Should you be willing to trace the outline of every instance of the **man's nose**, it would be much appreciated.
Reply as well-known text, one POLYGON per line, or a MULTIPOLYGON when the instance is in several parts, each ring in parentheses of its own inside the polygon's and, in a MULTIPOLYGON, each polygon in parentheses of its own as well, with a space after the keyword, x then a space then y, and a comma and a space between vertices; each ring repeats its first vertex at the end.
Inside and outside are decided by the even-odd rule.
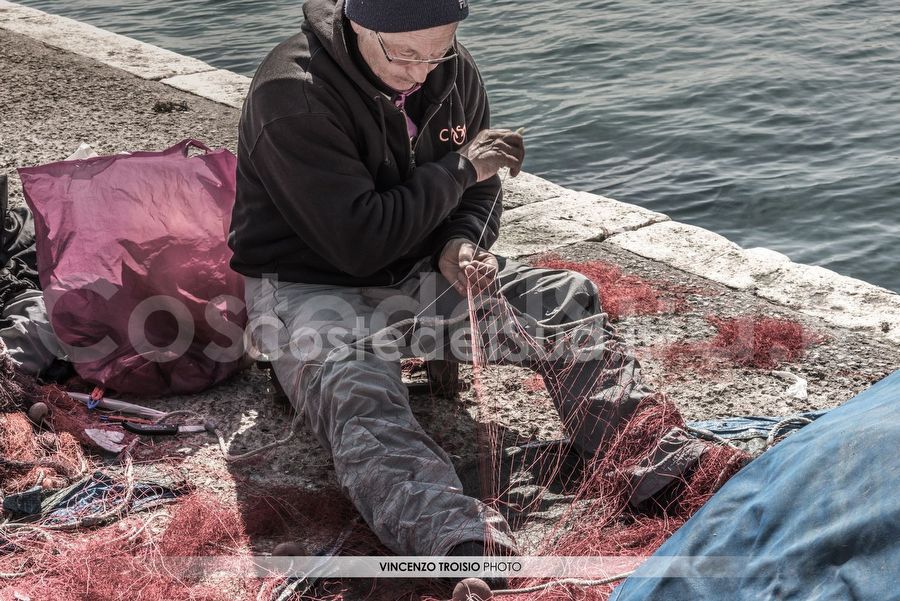
POLYGON ((420 63, 412 66, 412 74, 415 80, 419 84, 423 84, 425 81, 428 75, 437 65, 424 63, 420 63))

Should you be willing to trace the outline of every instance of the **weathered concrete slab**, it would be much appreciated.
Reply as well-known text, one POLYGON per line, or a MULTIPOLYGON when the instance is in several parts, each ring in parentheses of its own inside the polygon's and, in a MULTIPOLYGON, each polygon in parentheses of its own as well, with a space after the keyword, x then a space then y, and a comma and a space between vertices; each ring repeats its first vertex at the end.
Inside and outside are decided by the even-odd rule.
POLYGON ((23 6, 4 0, 0 0, 0 23, 8 21, 31 17, 39 16, 45 14, 41 11, 23 6))
POLYGON ((675 267, 736 289, 747 289, 755 286, 759 277, 772 273, 785 263, 790 263, 790 259, 782 254, 766 249, 745 250, 722 236, 701 228, 679 222, 670 221, 612 237, 610 243, 644 257, 663 262, 675 267))
POLYGON ((509 209, 505 209, 501 221, 501 235, 492 250, 502 255, 516 257, 546 252, 570 244, 589 239, 592 235, 591 229, 573 217, 574 210, 581 209, 572 192, 563 195, 509 209))
POLYGON ((18 5, 6 0, 0 0, 0 27, 33 38, 53 47, 91 58, 145 79, 157 80, 172 76, 214 70, 211 66, 199 60, 188 57, 124 36, 109 32, 81 22, 18 5))
POLYGON ((760 297, 822 319, 828 323, 846 328, 864 330, 881 335, 900 343, 900 296, 885 289, 822 268, 794 263, 786 256, 768 249, 745 249, 719 235, 704 229, 677 222, 667 222, 611 237, 609 242, 626 250, 733 288, 753 290, 760 297))
POLYGON ((600 241, 618 233, 634 230, 670 219, 666 215, 586 192, 575 192, 568 190, 563 195, 535 202, 504 211, 500 238, 494 248, 499 254, 516 257, 546 252, 577 242, 588 240, 600 241))
POLYGON ((501 236, 494 248, 501 254, 508 256, 523 256, 550 251, 577 242, 589 240, 600 241, 618 233, 629 231, 668 220, 666 215, 604 197, 584 192, 565 191, 564 195, 524 205, 505 211, 502 218, 503 226, 501 236))
POLYGON ((599 260, 616 265, 627 275, 639 277, 652 287, 666 306, 674 308, 664 314, 625 315, 616 324, 642 361, 643 372, 652 387, 666 392, 688 419, 705 419, 711 415, 786 415, 837 406, 900 367, 900 345, 868 330, 852 328, 765 298, 751 289, 737 290, 656 261, 651 261, 615 246, 613 237, 601 243, 589 242, 569 246, 559 251, 564 259, 576 262, 599 260), (827 337, 812 347, 796 362, 782 364, 779 369, 793 373, 808 382, 808 397, 800 398, 788 395, 789 383, 766 369, 749 369, 735 365, 713 373, 690 369, 670 362, 668 352, 671 344, 709 340, 718 331, 709 320, 710 316, 723 319, 770 317, 800 323, 812 338, 822 334, 827 337))
POLYGON ((522 172, 514 178, 504 175, 503 186, 504 191, 503 198, 503 205, 506 210, 514 209, 525 205, 573 193, 572 191, 557 185, 545 179, 525 172, 522 172))
POLYGON ((183 91, 189 92, 220 103, 240 109, 251 84, 251 79, 227 70, 217 69, 217 70, 178 76, 164 79, 161 82, 183 91))
POLYGON ((856 279, 843 276, 824 268, 794 263, 786 263, 775 272, 759 279, 756 291, 758 296, 845 328, 863 330, 879 333, 894 342, 900 344, 900 295, 856 279))

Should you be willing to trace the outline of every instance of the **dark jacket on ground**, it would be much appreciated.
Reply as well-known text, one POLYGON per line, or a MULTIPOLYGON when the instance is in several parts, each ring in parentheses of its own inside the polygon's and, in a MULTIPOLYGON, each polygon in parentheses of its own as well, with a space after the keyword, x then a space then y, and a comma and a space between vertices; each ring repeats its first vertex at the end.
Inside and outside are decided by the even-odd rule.
POLYGON ((406 107, 418 122, 418 137, 410 142, 404 116, 353 60, 354 32, 343 14, 343 0, 309 0, 303 7, 305 18, 300 33, 277 46, 259 67, 244 105, 239 132, 237 195, 229 239, 234 255, 232 267, 240 273, 256 277, 272 273, 284 281, 355 286, 389 285, 403 278, 419 259, 437 254, 449 238, 462 237, 477 242, 488 219, 481 246, 490 248, 499 233, 500 201, 491 209, 501 189, 498 176, 477 184, 474 167, 456 151, 490 122, 487 97, 477 68, 468 52, 458 44, 458 59, 441 64, 431 72, 422 88, 410 96, 406 107))
MULTIPOLYGON (((36 256, 34 221, 32 214, 26 207, 8 209, 7 183, 5 174, 0 179, 0 311, 16 295, 31 290, 40 290, 36 256)), ((0 327, 3 327, 4 321, 0 319, 0 327)))
POLYGON ((48 379, 61 378, 71 374, 68 364, 58 360, 64 353, 58 344, 51 327, 40 287, 37 265, 34 217, 27 207, 8 208, 6 175, 0 175, 0 337, 9 355, 23 372, 48 379))

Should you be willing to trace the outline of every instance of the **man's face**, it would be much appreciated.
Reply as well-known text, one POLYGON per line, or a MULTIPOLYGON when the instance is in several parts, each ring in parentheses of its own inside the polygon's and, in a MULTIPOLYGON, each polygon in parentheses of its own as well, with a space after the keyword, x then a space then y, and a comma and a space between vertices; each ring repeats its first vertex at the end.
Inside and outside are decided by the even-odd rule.
POLYGON ((375 75, 389 87, 399 92, 404 92, 424 82, 429 74, 438 65, 425 63, 409 63, 405 60, 425 60, 443 58, 451 48, 458 24, 454 23, 424 30, 400 33, 378 33, 363 27, 351 21, 353 29, 357 34, 360 53, 375 75))

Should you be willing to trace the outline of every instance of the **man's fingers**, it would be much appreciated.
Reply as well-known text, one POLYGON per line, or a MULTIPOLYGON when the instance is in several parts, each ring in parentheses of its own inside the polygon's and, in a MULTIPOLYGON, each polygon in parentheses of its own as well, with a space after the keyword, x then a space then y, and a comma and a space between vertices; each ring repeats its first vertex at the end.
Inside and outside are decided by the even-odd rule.
POLYGON ((514 164, 521 164, 524 157, 524 148, 515 148, 510 146, 504 142, 499 141, 494 144, 491 150, 493 154, 499 158, 502 162, 502 166, 508 166, 512 168, 514 164))
POLYGON ((511 148, 514 156, 516 160, 516 164, 510 167, 510 175, 515 178, 519 173, 525 157, 525 148, 523 144, 519 146, 512 146, 511 148))
POLYGON ((516 155, 516 149, 506 142, 502 140, 496 140, 492 146, 492 150, 496 152, 500 152, 504 154, 512 155, 516 155))
POLYGON ((490 272, 491 270, 489 266, 483 263, 477 261, 467 266, 466 271, 470 282, 476 280, 486 277, 490 272))
POLYGON ((494 138, 500 138, 508 136, 515 133, 508 129, 492 128, 491 129, 483 130, 486 133, 487 137, 494 138))
POLYGON ((465 272, 465 269, 461 269, 458 274, 457 279, 458 281, 453 285, 456 289, 461 295, 465 295, 467 288, 469 284, 468 278, 465 272))
POLYGON ((443 260, 448 260, 446 264, 442 265, 442 272, 454 288, 461 296, 465 296, 469 288, 473 294, 479 294, 486 289, 494 280, 499 269, 497 260, 494 255, 471 242, 461 238, 450 241, 445 246, 443 260))
POLYGON ((470 263, 474 258, 475 252, 476 250, 475 245, 469 242, 462 242, 459 248, 458 257, 460 267, 463 268, 470 263))
POLYGON ((515 177, 520 172, 522 163, 522 159, 511 151, 498 153, 501 162, 499 166, 509 168, 511 176, 515 177))
POLYGON ((518 144, 511 144, 507 142, 510 154, 518 158, 521 163, 524 159, 525 155, 525 149, 524 144, 516 145, 518 144))
POLYGON ((473 140, 459 151, 470 160, 476 168, 477 176, 477 181, 481 182, 496 174, 498 170, 504 167, 508 168, 512 177, 517 176, 521 169, 525 154, 524 139, 520 133, 504 129, 492 129, 479 132, 473 140))
POLYGON ((489 288, 496 278, 499 269, 493 256, 488 254, 485 256, 480 256, 476 258, 466 266, 460 269, 457 275, 457 281, 453 283, 454 289, 464 297, 468 288, 475 295, 480 294, 489 288))
POLYGON ((515 132, 508 130, 493 130, 485 130, 476 137, 476 140, 480 139, 483 142, 488 145, 501 141, 516 147, 524 146, 524 140, 523 136, 515 132))
POLYGON ((520 147, 524 146, 524 138, 521 134, 507 130, 500 130, 492 129, 490 130, 484 130, 477 135, 470 143, 477 143, 489 146, 498 142, 502 141, 514 147, 520 147))
POLYGON ((488 257, 493 260, 492 254, 487 256, 478 258, 466 269, 469 283, 474 293, 479 294, 488 288, 494 280, 498 271, 498 267, 489 261, 488 257))
POLYGON ((503 137, 501 140, 513 148, 520 148, 524 149, 524 138, 520 135, 513 133, 503 137))

